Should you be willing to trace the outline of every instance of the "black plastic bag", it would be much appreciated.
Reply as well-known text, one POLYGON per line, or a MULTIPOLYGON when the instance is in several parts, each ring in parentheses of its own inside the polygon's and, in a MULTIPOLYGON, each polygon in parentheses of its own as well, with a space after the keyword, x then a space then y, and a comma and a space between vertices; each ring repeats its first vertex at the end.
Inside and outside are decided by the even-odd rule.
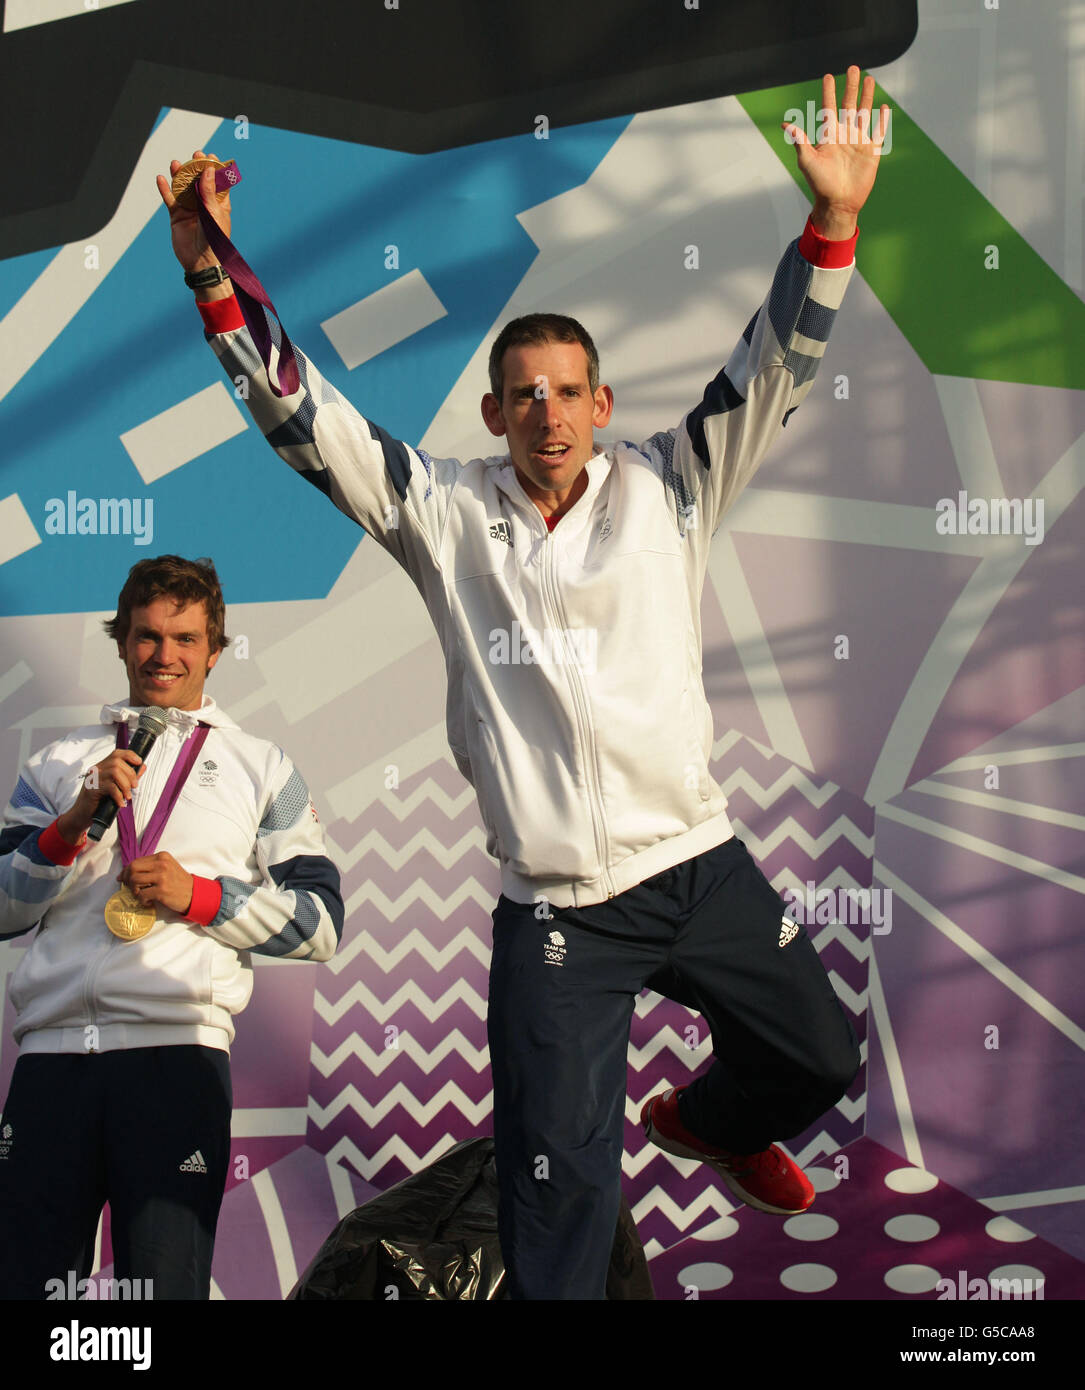
MULTIPOLYGON (((295 1300, 316 1301, 403 1299, 408 1300, 494 1300, 507 1298, 505 1271, 497 1233, 497 1189, 492 1138, 486 1137, 460 1142, 428 1167, 404 1180, 348 1215, 336 1226, 288 1297, 295 1300)), ((606 1285, 606 1299, 654 1299, 644 1252, 623 1194, 606 1285)))

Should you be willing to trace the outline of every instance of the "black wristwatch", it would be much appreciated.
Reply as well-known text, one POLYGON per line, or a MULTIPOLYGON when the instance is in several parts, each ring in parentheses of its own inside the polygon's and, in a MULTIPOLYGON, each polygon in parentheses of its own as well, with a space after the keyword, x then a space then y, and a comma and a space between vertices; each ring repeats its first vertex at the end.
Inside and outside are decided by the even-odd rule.
POLYGON ((192 289, 206 288, 221 284, 230 278, 221 265, 216 265, 196 272, 185 272, 184 279, 186 286, 192 289))

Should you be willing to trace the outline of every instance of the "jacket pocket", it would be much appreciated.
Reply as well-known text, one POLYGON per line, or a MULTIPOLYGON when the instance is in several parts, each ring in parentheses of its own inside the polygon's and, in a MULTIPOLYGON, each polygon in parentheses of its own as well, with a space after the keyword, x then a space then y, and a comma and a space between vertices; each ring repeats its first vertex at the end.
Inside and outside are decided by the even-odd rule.
POLYGON ((683 783, 687 790, 696 792, 702 802, 709 801, 712 792, 711 781, 701 735, 702 721, 698 713, 699 702, 687 684, 683 691, 681 703, 682 728, 685 735, 685 748, 687 761, 683 771, 683 783))
POLYGON ((176 923, 161 926, 139 942, 119 943, 99 973, 96 985, 98 1007, 103 1014, 123 1018, 135 1016, 143 1021, 164 1023, 184 1021, 194 1016, 190 1010, 204 1010, 212 1003, 212 962, 214 942, 197 927, 176 923))
POLYGON ((465 718, 466 747, 464 758, 471 771, 470 780, 475 789, 479 808, 487 834, 487 852, 500 860, 511 855, 506 835, 502 835, 499 823, 502 808, 507 804, 507 792, 497 771, 498 752, 492 730, 469 706, 465 718))

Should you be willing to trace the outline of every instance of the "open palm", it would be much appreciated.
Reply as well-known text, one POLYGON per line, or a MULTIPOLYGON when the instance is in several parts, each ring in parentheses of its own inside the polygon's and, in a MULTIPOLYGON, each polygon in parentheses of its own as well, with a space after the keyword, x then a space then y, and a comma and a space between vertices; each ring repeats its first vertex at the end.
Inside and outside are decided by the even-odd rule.
POLYGON ((820 206, 851 217, 856 217, 868 198, 876 177, 890 117, 889 107, 883 104, 876 120, 871 116, 876 82, 869 74, 862 82, 862 94, 857 107, 860 84, 860 69, 853 65, 847 71, 843 105, 838 116, 835 78, 830 74, 824 75, 816 145, 797 125, 784 123, 783 128, 796 145, 799 167, 820 206))

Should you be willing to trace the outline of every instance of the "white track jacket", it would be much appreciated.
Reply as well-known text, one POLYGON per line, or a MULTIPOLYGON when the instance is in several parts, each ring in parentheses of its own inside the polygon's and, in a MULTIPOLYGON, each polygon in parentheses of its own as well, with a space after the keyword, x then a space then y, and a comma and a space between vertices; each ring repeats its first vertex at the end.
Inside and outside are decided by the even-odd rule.
POLYGON ((138 838, 184 744, 199 720, 212 726, 157 844, 192 874, 219 881, 221 905, 205 926, 163 907, 152 931, 139 941, 121 941, 108 932, 103 913, 122 867, 116 821, 97 844, 89 842, 70 864, 56 863, 42 848, 42 831, 74 803, 84 774, 116 746, 116 722, 124 719, 133 735, 141 712, 124 701, 102 709, 100 724, 78 729, 32 756, 22 769, 0 832, 0 937, 10 938, 40 927, 11 979, 10 996, 17 1015, 14 1034, 23 1052, 78 1052, 195 1043, 227 1050, 234 1036, 233 1017, 247 1005, 253 985, 250 951, 297 960, 326 960, 334 953, 344 923, 339 874, 328 858, 307 787, 287 755, 274 744, 244 732, 206 695, 200 711, 164 709, 170 724, 151 749, 132 801, 138 838))
POLYGON ((422 595, 443 647, 448 680, 447 735, 456 763, 475 789, 506 896, 516 901, 585 906, 608 898, 731 837, 725 797, 708 770, 713 722, 702 684, 700 606, 711 536, 812 382, 853 266, 821 269, 804 256, 847 244, 822 242, 808 229, 783 255, 767 298, 699 403, 675 429, 601 448, 588 463, 588 489, 550 533, 507 458, 436 459, 393 438, 357 410, 298 352, 301 386, 293 397, 276 398, 233 298, 201 306, 210 342, 232 381, 249 378, 248 409, 278 454, 362 526, 405 569, 422 595))

